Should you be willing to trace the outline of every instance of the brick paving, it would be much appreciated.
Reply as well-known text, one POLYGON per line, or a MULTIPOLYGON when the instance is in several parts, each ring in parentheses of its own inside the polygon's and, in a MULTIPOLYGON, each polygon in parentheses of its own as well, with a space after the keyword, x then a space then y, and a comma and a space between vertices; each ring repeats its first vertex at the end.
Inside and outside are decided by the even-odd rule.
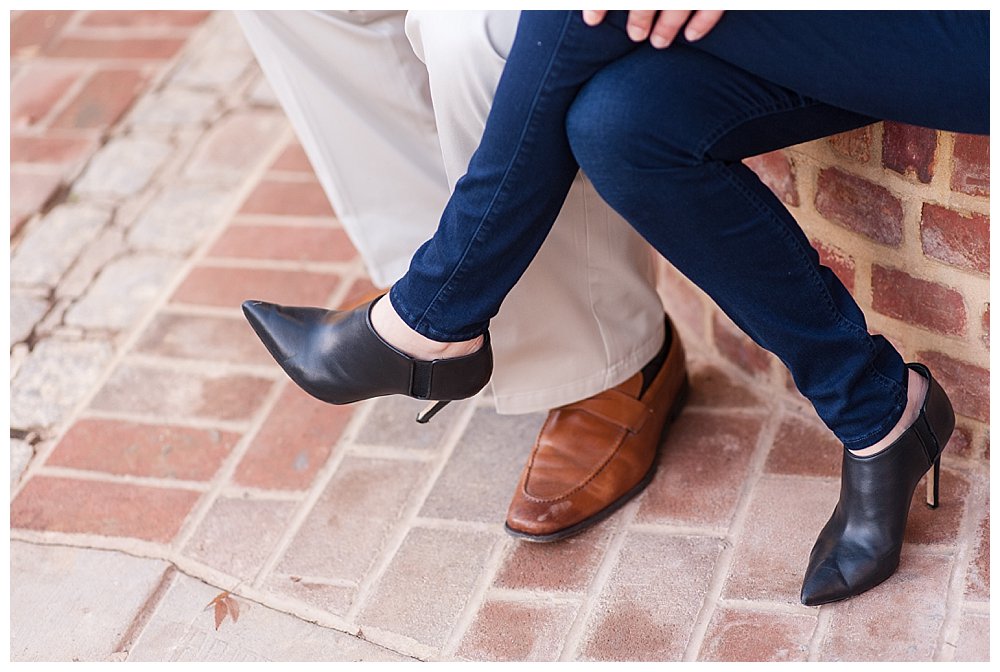
MULTIPOLYGON (((942 508, 931 513, 916 499, 899 572, 881 587, 848 602, 811 609, 798 604, 799 585, 811 543, 837 500, 840 447, 795 394, 761 393, 746 370, 708 356, 690 336, 691 401, 664 443, 658 474, 647 491, 594 530, 564 542, 536 546, 511 539, 501 530, 507 502, 544 416, 497 416, 486 396, 452 405, 426 427, 413 424, 416 401, 394 397, 334 408, 311 399, 283 378, 243 321, 238 306, 244 298, 335 306, 348 302, 372 287, 229 14, 199 12, 15 12, 12 16, 12 313, 11 452, 12 660, 156 660, 987 660, 989 632, 989 463, 973 457, 961 432, 943 459, 942 508), (223 589, 236 596, 241 615, 216 629, 207 603, 223 589)), ((759 356, 723 321, 711 327, 752 373, 759 356)), ((988 420, 987 399, 971 392, 956 401, 972 417, 988 420)), ((972 194, 983 184, 972 159, 960 187, 972 194)), ((896 235, 893 217, 865 235, 896 235)), ((679 295, 680 310, 703 310, 679 295)), ((830 172, 846 191, 855 185, 830 172)))

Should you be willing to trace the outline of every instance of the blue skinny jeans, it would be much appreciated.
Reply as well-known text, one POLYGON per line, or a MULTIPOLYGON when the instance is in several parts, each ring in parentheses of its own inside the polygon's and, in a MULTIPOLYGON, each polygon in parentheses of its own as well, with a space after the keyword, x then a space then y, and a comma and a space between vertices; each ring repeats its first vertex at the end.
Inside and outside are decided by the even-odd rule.
POLYGON ((627 12, 612 12, 597 28, 584 25, 579 11, 527 11, 523 15, 480 144, 443 213, 437 233, 416 252, 407 274, 389 292, 393 306, 410 327, 436 341, 461 341, 482 333, 543 242, 578 170, 583 169, 603 198, 681 272, 708 293, 737 325, 787 366, 797 386, 846 448, 863 448, 884 437, 899 419, 906 402, 907 372, 899 353, 883 337, 869 334, 863 313, 835 275, 825 267, 792 216, 740 159, 887 119, 965 133, 988 134, 988 12, 728 12, 709 35, 691 44, 681 38, 665 51, 632 42, 624 31, 627 12))

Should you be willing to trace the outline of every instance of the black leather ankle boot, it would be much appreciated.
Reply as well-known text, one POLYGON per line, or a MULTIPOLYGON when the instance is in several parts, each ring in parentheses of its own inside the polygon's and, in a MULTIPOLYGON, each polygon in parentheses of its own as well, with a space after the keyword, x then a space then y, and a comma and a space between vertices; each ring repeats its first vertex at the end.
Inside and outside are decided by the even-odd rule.
POLYGON ((831 518, 820 533, 812 550, 801 593, 801 603, 811 606, 837 601, 859 594, 877 585, 891 576, 898 566, 909 508, 916 487, 922 476, 930 470, 927 503, 933 508, 937 507, 940 455, 954 429, 955 417, 948 397, 923 364, 911 363, 909 367, 928 379, 928 389, 917 420, 891 445, 869 457, 858 457, 845 450, 842 469, 840 499, 831 518))
POLYGON ((480 349, 467 356, 427 361, 408 356, 384 341, 373 328, 369 314, 377 298, 352 310, 342 311, 302 307, 287 307, 259 301, 245 301, 242 306, 245 316, 272 356, 295 383, 312 396, 331 404, 344 404, 379 396, 398 394, 436 401, 417 417, 418 422, 425 422, 450 401, 473 396, 487 384, 492 372, 492 353, 488 331, 480 349))

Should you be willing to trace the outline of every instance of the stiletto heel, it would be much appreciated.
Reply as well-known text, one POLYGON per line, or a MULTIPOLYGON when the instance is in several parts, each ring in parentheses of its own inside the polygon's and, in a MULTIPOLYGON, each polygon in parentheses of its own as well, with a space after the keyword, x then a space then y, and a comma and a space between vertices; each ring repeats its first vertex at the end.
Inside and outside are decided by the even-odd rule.
POLYGON ((939 486, 940 464, 940 455, 934 462, 932 470, 927 474, 927 490, 926 494, 928 507, 933 509, 938 507, 939 503, 939 486))
POLYGON ((898 566, 910 504, 920 479, 927 473, 927 504, 937 507, 940 455, 954 429, 955 417, 948 397, 926 367, 912 362, 909 367, 928 379, 928 389, 917 420, 895 441, 885 449, 871 456, 857 457, 845 449, 843 459, 840 498, 832 516, 818 536, 811 553, 802 588, 801 601, 809 607, 844 599, 864 592, 890 577, 898 566))
POLYGON ((259 301, 247 301, 242 305, 245 316, 274 359, 297 385, 316 398, 331 404, 344 404, 379 396, 399 394, 434 402, 417 416, 417 422, 425 423, 451 401, 471 397, 480 391, 491 378, 493 363, 489 332, 485 333, 481 349, 465 356, 427 361, 416 359, 398 350, 380 337, 371 324, 371 308, 380 297, 351 310, 341 311, 302 307, 286 307, 259 301))
POLYGON ((416 422, 423 424, 427 422, 451 401, 440 401, 432 402, 416 415, 416 422))

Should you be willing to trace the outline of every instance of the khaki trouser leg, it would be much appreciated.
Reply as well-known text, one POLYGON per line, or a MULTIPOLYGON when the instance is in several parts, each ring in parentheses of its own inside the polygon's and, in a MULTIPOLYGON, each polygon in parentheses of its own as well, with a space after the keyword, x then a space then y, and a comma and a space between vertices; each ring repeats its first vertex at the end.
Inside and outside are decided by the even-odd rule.
MULTIPOLYGON (((451 185, 462 175, 479 139, 516 25, 516 12, 411 12, 406 27, 412 47, 406 42, 401 12, 239 12, 240 22, 268 80, 285 109, 322 184, 377 285, 388 286, 403 273, 414 250, 432 234, 451 185)), ((652 259, 645 243, 601 200, 586 179, 579 176, 548 239, 490 327, 497 362, 492 382, 497 410, 503 414, 541 411, 585 398, 626 380, 656 353, 663 341, 663 311, 654 286, 652 259)))

